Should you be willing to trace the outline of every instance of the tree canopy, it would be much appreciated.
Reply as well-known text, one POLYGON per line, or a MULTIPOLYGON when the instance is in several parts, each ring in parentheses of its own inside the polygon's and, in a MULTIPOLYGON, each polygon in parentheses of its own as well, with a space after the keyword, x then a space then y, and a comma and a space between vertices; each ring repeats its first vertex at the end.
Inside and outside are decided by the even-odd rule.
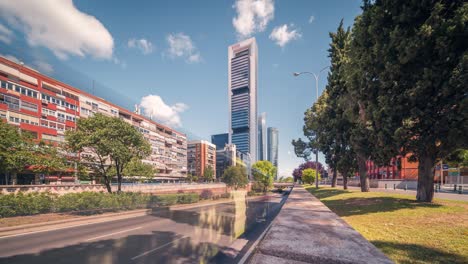
POLYGON ((265 192, 273 185, 273 181, 276 174, 276 168, 271 162, 267 161, 258 161, 252 165, 252 171, 253 177, 254 179, 262 190, 264 192, 265 192))
POLYGON ((66 132, 66 139, 69 148, 76 152, 83 152, 82 159, 82 163, 86 166, 98 177, 102 178, 109 192, 112 192, 110 185, 112 176, 109 172, 111 169, 115 169, 115 174, 117 178, 119 193, 121 190, 123 171, 133 158, 141 159, 148 156, 151 152, 150 144, 145 140, 142 134, 131 125, 120 119, 115 117, 109 117, 102 114, 97 114, 92 117, 84 119, 78 119, 76 130, 71 130, 66 132))
POLYGON ((249 181, 246 172, 245 168, 244 168, 240 166, 229 166, 224 172, 222 176, 222 182, 226 183, 227 186, 232 187, 235 189, 241 188, 245 187, 248 183, 249 181))

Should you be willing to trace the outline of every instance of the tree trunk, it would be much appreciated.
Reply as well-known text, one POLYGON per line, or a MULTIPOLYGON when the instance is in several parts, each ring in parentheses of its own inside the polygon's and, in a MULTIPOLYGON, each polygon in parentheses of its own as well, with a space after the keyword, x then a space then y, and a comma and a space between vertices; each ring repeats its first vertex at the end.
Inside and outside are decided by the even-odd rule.
POLYGON ((112 193, 112 191, 111 187, 110 182, 107 176, 102 177, 104 178, 104 183, 108 192, 108 193, 112 193))
POLYGON ((121 191, 122 176, 119 174, 117 176, 118 183, 118 187, 117 192, 120 193, 121 191))
POLYGON ((426 154, 419 157, 418 168, 418 178, 417 195, 416 197, 417 201, 426 202, 432 202, 433 197, 434 193, 434 173, 435 157, 426 154))
POLYGON ((343 174, 343 189, 346 190, 348 189, 348 174, 343 174))
POLYGON ((336 187, 337 179, 337 173, 336 168, 333 168, 333 174, 331 183, 331 187, 336 187))
POLYGON ((357 156, 358 168, 360 180, 361 192, 369 192, 370 187, 369 184, 369 180, 367 176, 366 158, 362 155, 358 154, 357 156))
POLYGON ((16 185, 17 183, 17 174, 18 173, 15 172, 11 173, 11 177, 12 185, 16 185))

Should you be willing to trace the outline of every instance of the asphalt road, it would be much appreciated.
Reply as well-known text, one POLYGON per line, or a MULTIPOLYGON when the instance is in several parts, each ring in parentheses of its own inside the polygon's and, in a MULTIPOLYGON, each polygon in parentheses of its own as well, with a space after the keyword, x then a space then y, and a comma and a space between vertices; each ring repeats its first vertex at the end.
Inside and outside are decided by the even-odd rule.
POLYGON ((88 225, 79 225, 69 228, 0 238, 0 263, 45 263, 49 264, 68 263, 204 263, 237 263, 250 246, 258 237, 276 215, 285 199, 280 194, 273 197, 265 197, 259 200, 246 201, 245 199, 238 199, 232 202, 210 205, 192 205, 171 209, 166 208, 156 210, 150 215, 141 216, 132 218, 88 225))

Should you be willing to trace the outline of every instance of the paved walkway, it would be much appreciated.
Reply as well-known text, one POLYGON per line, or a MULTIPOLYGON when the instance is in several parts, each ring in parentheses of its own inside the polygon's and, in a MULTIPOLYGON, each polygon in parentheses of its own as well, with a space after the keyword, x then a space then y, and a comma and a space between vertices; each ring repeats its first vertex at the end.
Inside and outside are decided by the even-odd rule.
MULTIPOLYGON (((468 194, 461 194, 450 192, 446 190, 443 190, 443 192, 438 192, 434 193, 434 197, 440 199, 444 199, 460 201, 468 201, 468 194)), ((404 194, 411 195, 415 197, 416 197, 416 190, 403 190, 399 189, 395 190, 393 189, 375 188, 371 188, 371 192, 382 192, 391 193, 404 194)), ((349 191, 350 190, 360 190, 360 187, 348 186, 349 191)), ((337 188, 342 188, 342 186, 337 186, 337 188)))
POLYGON ((335 263, 394 263, 381 252, 316 198, 300 186, 296 186, 292 192, 264 238, 260 243, 250 262, 257 264, 277 264, 322 263, 330 264, 335 263))

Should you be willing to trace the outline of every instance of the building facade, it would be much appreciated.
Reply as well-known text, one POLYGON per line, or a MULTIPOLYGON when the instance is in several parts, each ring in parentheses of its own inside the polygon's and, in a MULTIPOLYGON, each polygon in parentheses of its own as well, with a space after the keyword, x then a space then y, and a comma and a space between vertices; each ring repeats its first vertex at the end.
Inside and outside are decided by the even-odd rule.
POLYGON ((254 162, 257 157, 257 137, 258 132, 257 125, 257 77, 258 51, 255 38, 251 38, 235 44, 228 47, 228 83, 229 127, 229 144, 235 144, 238 151, 245 153, 249 153, 254 162))
MULTIPOLYGON (((77 119, 90 117, 97 113, 101 113, 108 116, 117 117, 132 125, 141 132, 151 145, 152 151, 151 155, 142 161, 151 164, 159 171, 158 177, 162 179, 178 179, 186 177, 187 165, 187 142, 186 135, 151 120, 145 117, 118 106, 101 98, 89 94, 77 88, 63 83, 25 66, 0 57, 0 116, 10 124, 17 126, 23 131, 28 131, 38 140, 42 140, 54 143, 65 143, 64 134, 66 130, 75 129, 77 119)), ((77 180, 73 177, 58 175, 44 175, 47 183, 58 183, 77 180)), ((36 182, 32 181, 21 182, 18 178, 18 183, 29 184, 36 182)), ((9 184, 13 181, 9 179, 2 184, 9 184)))
POLYGON ((267 137, 266 116, 266 112, 262 112, 258 118, 258 151, 257 149, 258 155, 257 160, 267 160, 267 137))
POLYGON ((222 133, 224 134, 220 134, 212 135, 211 138, 211 143, 215 145, 217 150, 223 150, 225 146, 225 145, 229 143, 229 134, 227 133, 222 133))
POLYGON ((192 141, 188 142, 187 156, 187 160, 188 172, 201 178, 204 175, 205 171, 210 166, 215 174, 216 170, 216 146, 208 141, 200 140, 192 141))
POLYGON ((268 161, 270 161, 277 169, 277 173, 278 171, 278 151, 279 137, 279 133, 278 129, 273 127, 269 127, 268 130, 268 161))
POLYGON ((226 144, 224 148, 216 150, 216 178, 219 179, 221 178, 225 170, 230 166, 235 166, 236 164, 236 146, 232 144, 226 144))

